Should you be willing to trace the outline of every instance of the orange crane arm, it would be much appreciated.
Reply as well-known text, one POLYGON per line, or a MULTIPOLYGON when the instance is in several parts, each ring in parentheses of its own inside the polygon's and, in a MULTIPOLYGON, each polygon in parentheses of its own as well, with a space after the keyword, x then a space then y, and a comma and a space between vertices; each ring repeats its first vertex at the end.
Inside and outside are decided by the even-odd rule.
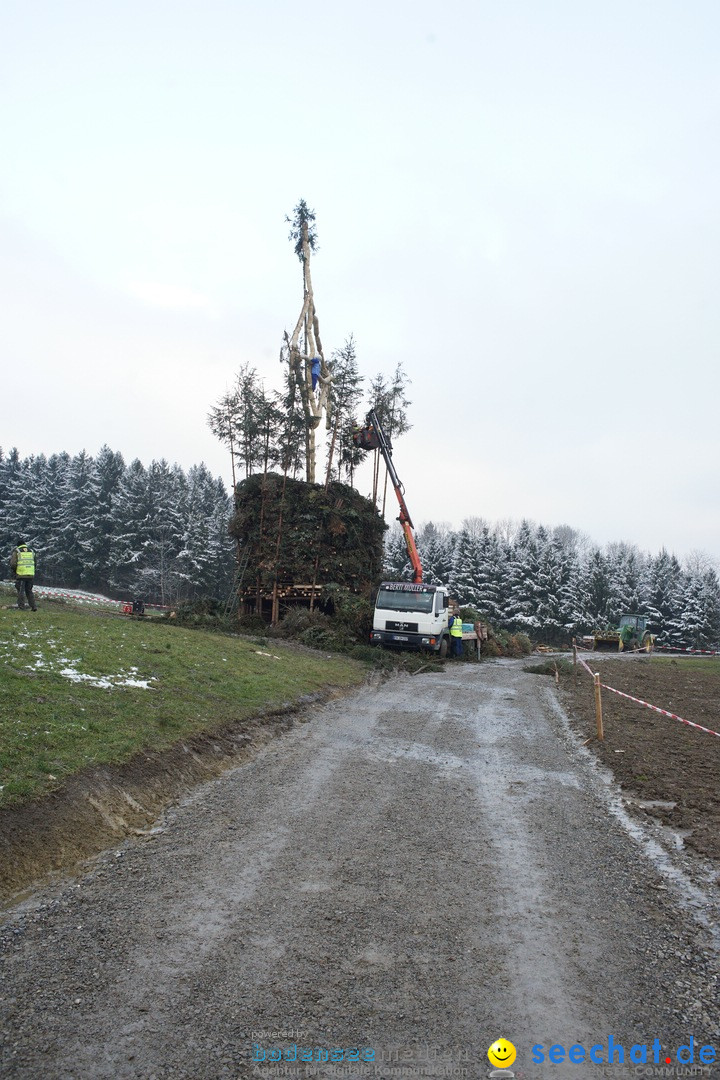
POLYGON ((369 412, 366 422, 368 426, 365 430, 372 429, 377 439, 377 445, 384 458, 400 507, 399 521, 403 530, 407 551, 413 570, 413 582, 417 584, 422 583, 422 567, 413 532, 413 524, 404 497, 404 488, 397 474, 392 459, 391 445, 385 435, 376 413, 374 409, 369 412))

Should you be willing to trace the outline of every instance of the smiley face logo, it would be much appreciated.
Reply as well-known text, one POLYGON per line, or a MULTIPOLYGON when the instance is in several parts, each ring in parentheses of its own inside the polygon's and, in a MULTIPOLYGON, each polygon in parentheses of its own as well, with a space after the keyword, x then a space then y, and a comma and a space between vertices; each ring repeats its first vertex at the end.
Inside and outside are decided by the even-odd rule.
POLYGON ((490 1046, 487 1052, 488 1059, 492 1065, 502 1068, 511 1066, 515 1060, 516 1056, 516 1048, 511 1042, 503 1038, 499 1038, 490 1046))

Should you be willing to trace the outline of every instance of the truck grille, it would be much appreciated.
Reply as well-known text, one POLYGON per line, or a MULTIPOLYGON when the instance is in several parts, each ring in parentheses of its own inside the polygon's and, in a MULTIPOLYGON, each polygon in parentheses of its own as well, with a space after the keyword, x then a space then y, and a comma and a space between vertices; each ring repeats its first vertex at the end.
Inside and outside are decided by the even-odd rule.
POLYGON ((385 626, 386 630, 389 630, 403 632, 418 632, 418 623, 387 620, 385 626))

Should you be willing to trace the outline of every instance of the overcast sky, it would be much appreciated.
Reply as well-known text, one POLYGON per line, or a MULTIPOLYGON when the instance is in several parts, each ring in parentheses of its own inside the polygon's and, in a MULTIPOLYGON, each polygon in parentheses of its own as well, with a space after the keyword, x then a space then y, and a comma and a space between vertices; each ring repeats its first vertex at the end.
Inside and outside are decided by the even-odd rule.
POLYGON ((301 197, 316 211, 320 247, 311 267, 326 356, 354 333, 361 370, 369 377, 402 363, 410 379, 412 431, 396 442, 394 458, 416 526, 429 519, 459 526, 466 516, 571 524, 599 543, 624 539, 654 553, 664 546, 682 556, 699 548, 720 559, 718 460, 720 297, 720 6, 716 0, 389 0, 288 2, 229 0, 5 0, 0 17, 0 295, 4 362, 0 446, 29 454, 98 449, 105 442, 131 459, 166 458, 187 468, 201 460, 229 482, 229 455, 206 428, 207 413, 247 361, 272 385, 279 385, 281 336, 299 316, 303 282, 284 219, 301 197))

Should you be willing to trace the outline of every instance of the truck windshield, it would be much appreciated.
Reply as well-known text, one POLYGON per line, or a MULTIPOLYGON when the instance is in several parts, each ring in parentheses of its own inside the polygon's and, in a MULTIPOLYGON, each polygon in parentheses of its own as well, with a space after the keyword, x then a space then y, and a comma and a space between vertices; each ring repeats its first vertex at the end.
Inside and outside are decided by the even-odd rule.
POLYGON ((381 589, 378 592, 376 604, 377 608, 425 613, 430 613, 433 609, 434 592, 425 592, 381 589))

